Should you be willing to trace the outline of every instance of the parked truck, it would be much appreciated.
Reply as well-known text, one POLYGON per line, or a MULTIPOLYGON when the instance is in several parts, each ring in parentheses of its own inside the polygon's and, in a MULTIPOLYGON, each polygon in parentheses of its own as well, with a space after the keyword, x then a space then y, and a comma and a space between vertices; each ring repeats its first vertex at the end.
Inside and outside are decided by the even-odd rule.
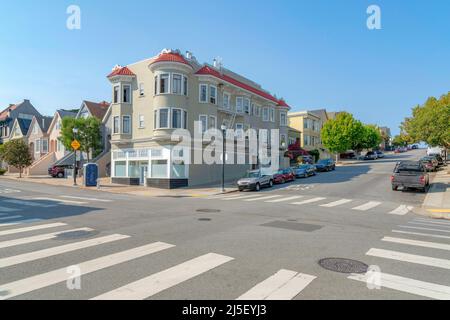
POLYGON ((393 173, 391 177, 392 190, 396 191, 400 187, 404 188, 402 189, 412 188, 421 190, 422 192, 426 192, 429 186, 429 176, 422 162, 418 161, 403 161, 397 163, 393 173))

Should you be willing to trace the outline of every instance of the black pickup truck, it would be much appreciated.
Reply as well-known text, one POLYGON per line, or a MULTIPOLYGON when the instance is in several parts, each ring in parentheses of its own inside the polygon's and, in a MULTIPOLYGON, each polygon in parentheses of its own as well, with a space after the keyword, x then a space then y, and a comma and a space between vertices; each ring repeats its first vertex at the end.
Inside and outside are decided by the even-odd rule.
POLYGON ((426 169, 420 161, 403 161, 397 163, 392 176, 391 177, 392 190, 396 191, 399 187, 403 187, 403 189, 412 188, 418 189, 422 191, 422 192, 426 192, 429 186, 429 176, 426 169))

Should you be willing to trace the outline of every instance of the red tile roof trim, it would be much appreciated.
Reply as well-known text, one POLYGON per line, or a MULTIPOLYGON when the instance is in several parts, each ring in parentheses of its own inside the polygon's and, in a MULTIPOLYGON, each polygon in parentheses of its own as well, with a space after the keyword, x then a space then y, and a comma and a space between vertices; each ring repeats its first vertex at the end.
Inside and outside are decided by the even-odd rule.
POLYGON ((205 66, 195 73, 198 75, 210 75, 220 79, 246 90, 258 95, 264 98, 274 102, 279 106, 290 108, 284 101, 276 98, 268 93, 248 85, 241 82, 229 76, 220 73, 216 70, 208 66, 205 66), (281 100, 285 103, 281 104, 281 100))
POLYGON ((127 67, 122 67, 114 70, 107 76, 109 78, 115 76, 135 76, 135 74, 127 67))
POLYGON ((185 64, 190 66, 190 64, 186 61, 184 57, 179 54, 175 53, 162 53, 156 57, 152 60, 150 64, 153 64, 159 62, 175 62, 185 64))

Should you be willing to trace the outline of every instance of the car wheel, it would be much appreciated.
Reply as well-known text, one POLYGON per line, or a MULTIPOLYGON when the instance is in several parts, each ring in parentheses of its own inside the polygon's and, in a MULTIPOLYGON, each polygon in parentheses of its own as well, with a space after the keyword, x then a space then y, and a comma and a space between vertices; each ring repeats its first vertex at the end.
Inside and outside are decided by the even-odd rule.
POLYGON ((257 183, 255 187, 255 191, 259 192, 261 188, 259 183, 257 183))
POLYGON ((273 180, 270 180, 269 183, 269 187, 272 188, 274 183, 273 184, 273 180))
POLYGON ((59 178, 63 178, 64 177, 64 173, 60 172, 57 174, 58 179, 59 178))
POLYGON ((392 186, 392 190, 395 191, 399 190, 398 189, 398 186, 392 186))

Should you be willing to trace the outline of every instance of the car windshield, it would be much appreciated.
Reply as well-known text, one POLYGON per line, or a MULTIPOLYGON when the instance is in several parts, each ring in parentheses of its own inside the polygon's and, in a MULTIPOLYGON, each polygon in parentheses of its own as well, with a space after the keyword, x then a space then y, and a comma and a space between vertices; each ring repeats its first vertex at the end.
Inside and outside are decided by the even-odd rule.
POLYGON ((423 172, 423 170, 419 162, 409 162, 407 163, 401 163, 396 166, 395 171, 396 173, 403 172, 423 172))
POLYGON ((328 162, 328 160, 319 160, 318 164, 327 164, 328 162))
POLYGON ((260 177, 260 173, 258 172, 248 172, 246 176, 244 177, 249 178, 258 178, 260 177))
POLYGON ((291 172, 290 169, 284 169, 283 172, 285 174, 289 174, 291 172))

